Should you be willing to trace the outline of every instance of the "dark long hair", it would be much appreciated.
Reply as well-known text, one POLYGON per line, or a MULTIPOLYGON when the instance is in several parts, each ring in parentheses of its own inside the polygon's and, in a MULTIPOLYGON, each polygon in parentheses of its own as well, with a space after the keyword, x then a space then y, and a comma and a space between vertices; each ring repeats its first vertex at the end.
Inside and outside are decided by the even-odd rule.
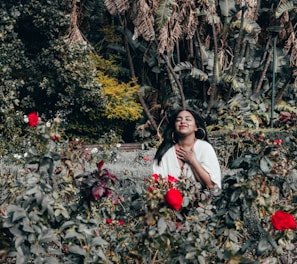
POLYGON ((194 117, 197 128, 202 128, 195 132, 195 134, 196 138, 201 139, 208 141, 208 137, 204 120, 198 113, 193 110, 189 109, 177 109, 172 112, 174 113, 169 115, 169 120, 168 124, 163 133, 163 140, 161 144, 158 148, 154 158, 157 162, 159 164, 163 156, 167 151, 167 150, 175 144, 178 140, 176 133, 174 133, 175 129, 175 122, 178 115, 181 111, 186 111, 190 112, 193 116, 194 117))

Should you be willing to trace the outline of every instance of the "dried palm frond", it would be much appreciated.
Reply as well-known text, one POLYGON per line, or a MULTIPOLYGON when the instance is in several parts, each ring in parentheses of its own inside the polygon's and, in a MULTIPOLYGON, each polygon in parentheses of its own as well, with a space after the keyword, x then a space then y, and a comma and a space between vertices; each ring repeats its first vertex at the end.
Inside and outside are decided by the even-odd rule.
POLYGON ((297 108, 296 106, 292 106, 283 101, 275 106, 275 110, 280 111, 285 111, 291 113, 297 114, 297 108))
POLYGON ((198 15, 196 9, 195 4, 193 0, 189 0, 185 1, 181 1, 179 10, 178 15, 178 20, 182 26, 184 34, 186 35, 186 39, 192 39, 192 38, 195 33, 197 29, 198 23, 198 15))
POLYGON ((178 42, 182 35, 182 27, 179 20, 177 18, 177 12, 178 10, 173 8, 172 10, 172 14, 169 18, 169 21, 165 24, 161 28, 159 32, 159 38, 158 36, 159 42, 158 50, 162 55, 165 51, 169 52, 173 51, 176 44, 178 42))
POLYGON ((161 54, 163 54, 166 49, 167 45, 167 43, 169 36, 169 31, 167 27, 164 26, 160 29, 159 34, 158 41, 159 39, 158 52, 161 54))
POLYGON ((191 9, 189 12, 188 19, 187 17, 186 24, 186 32, 185 30, 186 35, 186 39, 192 39, 197 29, 198 24, 197 13, 193 10, 191 9))
MULTIPOLYGON (((218 60, 219 64, 221 67, 221 71, 224 72, 230 67, 231 61, 234 56, 233 54, 233 50, 228 46, 225 45, 223 48, 223 46, 219 48, 218 51, 218 60)), ((223 43, 221 44, 223 45, 223 43)))
POLYGON ((129 0, 104 0, 104 3, 108 11, 111 15, 119 15, 124 14, 124 12, 128 10, 130 7, 129 0))
POLYGON ((135 26, 133 39, 135 39, 140 35, 147 41, 151 41, 155 39, 154 23, 154 19, 151 8, 148 5, 145 0, 139 0, 141 1, 136 1, 133 3, 133 7, 132 12, 136 15, 133 21, 134 26, 135 26))
POLYGON ((181 37, 183 32, 182 33, 182 28, 178 21, 175 21, 171 28, 171 35, 168 43, 169 43, 167 50, 168 51, 172 51, 174 48, 175 43, 177 43, 181 37))
POLYGON ((297 66, 297 39, 295 37, 295 33, 292 33, 288 39, 286 43, 285 49, 288 53, 290 49, 291 50, 290 59, 290 66, 292 67, 297 66))
POLYGON ((190 70, 190 74, 193 78, 198 79, 201 81, 205 81, 208 80, 208 75, 204 72, 193 66, 190 62, 186 61, 187 62, 182 62, 176 65, 173 70, 176 72, 184 70, 190 70))
POLYGON ((174 0, 163 0, 162 4, 161 2, 157 11, 156 25, 157 23, 158 27, 162 28, 167 24, 171 17, 173 12, 173 5, 177 5, 174 0))
POLYGON ((293 1, 290 1, 283 3, 277 7, 276 11, 275 12, 275 17, 278 18, 284 13, 288 11, 290 11, 294 9, 295 8, 294 3, 293 1))
POLYGON ((70 27, 67 31, 67 35, 65 37, 69 44, 69 45, 73 45, 79 43, 86 43, 86 41, 83 35, 78 26, 78 13, 77 6, 74 2, 71 13, 70 27))
MULTIPOLYGON (((260 33, 261 29, 261 27, 254 21, 250 19, 246 18, 244 21, 243 27, 248 34, 254 35, 258 35, 260 33)), ((236 20, 235 22, 231 23, 230 28, 236 28, 240 29, 241 25, 241 20, 236 20)))

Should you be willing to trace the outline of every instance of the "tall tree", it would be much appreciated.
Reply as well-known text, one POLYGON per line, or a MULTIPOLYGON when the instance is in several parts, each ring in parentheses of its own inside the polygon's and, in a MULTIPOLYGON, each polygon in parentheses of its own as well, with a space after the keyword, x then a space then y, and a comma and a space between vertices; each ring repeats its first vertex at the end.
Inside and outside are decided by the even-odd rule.
MULTIPOLYGON (((294 14, 294 4, 289 1, 248 1, 226 0, 215 1, 173 0, 146 0, 134 1, 104 0, 105 5, 110 14, 117 19, 120 26, 125 28, 124 32, 130 46, 131 56, 135 69, 143 69, 147 76, 142 76, 142 71, 135 72, 141 84, 152 86, 151 91, 157 90, 159 95, 158 101, 162 109, 189 104, 197 107, 210 122, 224 125, 226 121, 233 128, 238 122, 242 126, 254 127, 265 126, 269 124, 268 110, 271 106, 265 98, 271 97, 272 81, 272 60, 271 55, 274 48, 272 40, 276 34, 278 39, 276 48, 278 55, 277 76, 284 80, 277 83, 276 89, 285 97, 282 87, 296 93, 296 89, 293 84, 292 71, 294 63, 289 67, 289 58, 282 48, 285 44, 288 53, 295 50, 288 48, 293 46, 292 34, 296 22, 294 14), (230 116, 236 116, 239 121, 229 123, 230 116), (280 31, 272 30, 274 25, 280 25, 280 31), (223 124, 219 119, 224 119, 223 124)), ((291 106, 286 107, 292 111, 296 111, 291 106)))
MULTIPOLYGON (((58 114, 67 119, 68 128, 87 127, 82 124, 90 124, 100 117, 101 108, 105 101, 100 91, 101 86, 95 79, 97 72, 96 66, 89 56, 93 49, 84 38, 79 29, 77 18, 79 12, 76 1, 14 1, 6 0, 1 3, 1 53, 0 62, 2 66, 2 70, 0 74, 1 104, 4 110, 0 114, 2 127, 0 131, 3 135, 8 132, 6 124, 7 120, 14 119, 15 112, 19 111, 26 114, 32 111, 36 111, 47 118, 54 116, 58 114)), ((17 124, 11 129, 16 131, 17 124)))

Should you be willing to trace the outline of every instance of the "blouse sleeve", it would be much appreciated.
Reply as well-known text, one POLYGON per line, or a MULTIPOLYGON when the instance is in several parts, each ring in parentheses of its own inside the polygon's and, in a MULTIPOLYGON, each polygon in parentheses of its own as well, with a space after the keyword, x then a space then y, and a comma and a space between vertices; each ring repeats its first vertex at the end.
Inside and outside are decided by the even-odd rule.
POLYGON ((212 146, 212 145, 205 141, 200 141, 200 144, 196 144, 195 147, 195 152, 198 160, 206 171, 208 172, 210 176, 212 181, 221 189, 221 171, 219 162, 216 154, 212 146))
POLYGON ((154 160, 153 165, 153 173, 156 173, 160 175, 164 178, 168 177, 168 175, 170 175, 178 179, 180 174, 180 168, 176 158, 175 149, 176 148, 172 147, 165 153, 161 160, 160 165, 157 164, 157 160, 154 160))

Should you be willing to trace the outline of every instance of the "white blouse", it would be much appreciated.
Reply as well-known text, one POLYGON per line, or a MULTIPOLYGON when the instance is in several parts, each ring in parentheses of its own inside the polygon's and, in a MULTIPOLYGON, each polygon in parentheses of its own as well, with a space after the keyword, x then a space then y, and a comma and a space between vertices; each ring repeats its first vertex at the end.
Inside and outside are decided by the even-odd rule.
MULTIPOLYGON (((215 152, 211 144, 206 141, 202 140, 197 140, 194 145, 193 151, 195 152, 197 159, 201 164, 204 169, 208 172, 212 181, 221 189, 221 172, 219 162, 215 152)), ((176 155, 175 148, 173 145, 164 155, 161 160, 160 165, 157 164, 157 160, 154 160, 153 167, 153 173, 160 174, 164 179, 170 175, 178 179, 182 174, 195 180, 195 177, 189 164, 185 163, 182 170, 179 164, 178 159, 176 155)))

